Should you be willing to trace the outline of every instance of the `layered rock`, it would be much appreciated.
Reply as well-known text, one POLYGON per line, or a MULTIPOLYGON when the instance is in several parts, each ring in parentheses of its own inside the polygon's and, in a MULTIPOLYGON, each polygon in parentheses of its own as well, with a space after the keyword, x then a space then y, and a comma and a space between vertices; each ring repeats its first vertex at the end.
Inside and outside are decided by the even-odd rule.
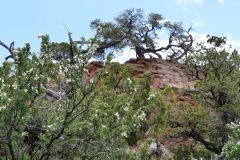
MULTIPOLYGON (((151 76, 151 88, 154 89, 160 89, 166 87, 164 86, 169 86, 173 88, 180 89, 180 88, 193 89, 195 83, 194 79, 186 74, 181 64, 159 59, 153 58, 151 59, 147 59, 143 60, 139 59, 131 59, 124 64, 122 65, 128 65, 133 69, 133 73, 134 77, 139 78, 143 77, 145 73, 151 76)), ((88 71, 88 78, 92 77, 97 74, 99 69, 103 67, 103 63, 99 62, 91 62, 88 71)))

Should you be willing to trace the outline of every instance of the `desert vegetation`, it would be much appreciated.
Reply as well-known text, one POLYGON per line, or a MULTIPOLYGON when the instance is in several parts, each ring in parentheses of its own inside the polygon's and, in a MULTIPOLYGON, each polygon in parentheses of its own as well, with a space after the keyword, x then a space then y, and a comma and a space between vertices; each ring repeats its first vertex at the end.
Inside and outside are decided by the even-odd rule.
POLYGON ((90 38, 73 39, 71 32, 67 31, 68 42, 52 42, 49 35, 40 35, 41 45, 40 52, 36 53, 32 51, 30 43, 26 43, 23 47, 14 48, 14 42, 9 45, 0 40, 0 46, 6 50, 8 54, 0 68, 0 159, 26 160, 71 159, 91 160, 96 159, 168 159, 238 159, 240 155, 239 123, 240 99, 240 55, 234 48, 226 45, 227 38, 207 35, 207 42, 197 43, 191 33, 192 27, 184 28, 180 22, 171 22, 163 18, 162 14, 152 13, 145 17, 142 9, 130 9, 124 11, 111 22, 104 22, 99 19, 93 20, 90 26, 94 31, 94 36, 90 38), (159 88, 154 87, 153 75, 159 75, 159 71, 167 64, 175 67, 174 71, 183 75, 179 77, 169 75, 172 80, 182 77, 192 82, 193 86, 177 88, 166 83, 159 88), (161 63, 161 67, 152 67, 152 71, 146 70, 136 72, 138 64, 127 63, 123 64, 111 61, 116 54, 120 53, 126 48, 134 50, 136 54, 136 63, 140 63, 144 66, 161 63), (163 46, 158 45, 161 38, 161 31, 168 33, 168 43, 163 46), (91 62, 91 58, 101 59, 97 67, 91 62), (165 59, 161 58, 163 54, 167 55, 165 59))

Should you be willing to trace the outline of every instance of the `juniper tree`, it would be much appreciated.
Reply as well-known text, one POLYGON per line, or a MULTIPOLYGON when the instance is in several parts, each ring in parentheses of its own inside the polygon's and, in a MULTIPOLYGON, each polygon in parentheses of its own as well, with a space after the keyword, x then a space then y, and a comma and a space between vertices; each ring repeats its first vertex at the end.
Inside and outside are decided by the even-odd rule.
POLYGON ((227 47, 226 45, 226 39, 222 37, 209 36, 207 42, 209 43, 208 48, 206 45, 202 45, 200 50, 199 50, 190 56, 187 62, 189 65, 186 70, 190 71, 197 80, 193 94, 196 99, 199 103, 199 106, 194 106, 188 105, 185 109, 189 111, 174 113, 176 117, 171 121, 172 127, 177 129, 176 136, 178 137, 191 138, 204 146, 208 150, 216 154, 220 155, 223 147, 226 142, 228 142, 229 136, 229 132, 226 124, 238 121, 239 117, 240 101, 239 97, 240 93, 239 90, 240 74, 239 70, 240 66, 240 57, 237 51, 227 47))
POLYGON ((130 48, 134 50, 137 58, 145 58, 145 55, 151 53, 155 55, 159 58, 163 57, 161 54, 163 51, 164 53, 169 52, 168 59, 176 61, 180 59, 190 51, 192 46, 193 40, 192 36, 190 33, 191 27, 185 31, 181 23, 175 22, 171 22, 167 20, 161 15, 157 13, 153 13, 149 14, 147 18, 145 18, 142 9, 130 9, 123 12, 115 18, 114 17, 114 22, 103 22, 99 19, 92 21, 91 28, 95 30, 95 36, 93 40, 100 46, 97 49, 97 55, 104 55, 110 52, 117 52, 125 48, 130 48), (167 33, 168 37, 168 43, 164 46, 160 46, 159 41, 165 39, 161 36, 161 32, 167 33))

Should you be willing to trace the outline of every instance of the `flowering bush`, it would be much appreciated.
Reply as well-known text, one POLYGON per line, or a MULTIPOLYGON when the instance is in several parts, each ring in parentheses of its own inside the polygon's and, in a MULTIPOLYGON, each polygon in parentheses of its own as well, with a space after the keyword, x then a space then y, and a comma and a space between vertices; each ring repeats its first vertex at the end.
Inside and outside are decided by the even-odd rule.
POLYGON ((239 159, 240 157, 240 123, 231 123, 227 125, 229 126, 228 127, 230 131, 229 139, 227 143, 224 146, 222 152, 222 156, 227 159, 239 159))
MULTIPOLYGON (((144 135, 146 131, 151 129, 155 124, 156 119, 150 116, 150 113, 155 110, 162 111, 158 114, 164 115, 166 108, 162 100, 161 95, 150 93, 149 80, 147 77, 137 82, 132 76, 131 69, 109 61, 105 62, 105 67, 94 77, 88 82, 86 79, 86 72, 89 61, 95 51, 97 46, 93 44, 88 44, 76 45, 71 38, 71 34, 69 34, 70 43, 56 43, 50 42, 48 36, 39 36, 42 40, 40 53, 36 54, 32 52, 28 43, 21 48, 14 50, 10 50, 12 61, 5 61, 0 69, 0 157, 8 159, 74 159, 124 159, 137 158, 138 155, 126 149, 128 145, 134 144, 144 135), (62 51, 69 56, 55 58, 57 56, 62 55, 62 51), (87 48, 83 53, 82 46, 83 45, 87 48)), ((158 123, 164 120, 158 117, 158 123)))

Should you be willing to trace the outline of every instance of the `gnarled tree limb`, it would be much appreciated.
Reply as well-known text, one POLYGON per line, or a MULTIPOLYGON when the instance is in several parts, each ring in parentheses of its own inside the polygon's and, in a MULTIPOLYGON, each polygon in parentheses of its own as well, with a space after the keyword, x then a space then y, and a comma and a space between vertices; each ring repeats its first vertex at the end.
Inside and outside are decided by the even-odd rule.
POLYGON ((0 40, 0 45, 6 49, 7 49, 10 54, 10 55, 5 58, 5 60, 10 59, 8 58, 13 58, 14 59, 15 52, 14 51, 14 41, 11 43, 9 47, 4 43, 0 40))

